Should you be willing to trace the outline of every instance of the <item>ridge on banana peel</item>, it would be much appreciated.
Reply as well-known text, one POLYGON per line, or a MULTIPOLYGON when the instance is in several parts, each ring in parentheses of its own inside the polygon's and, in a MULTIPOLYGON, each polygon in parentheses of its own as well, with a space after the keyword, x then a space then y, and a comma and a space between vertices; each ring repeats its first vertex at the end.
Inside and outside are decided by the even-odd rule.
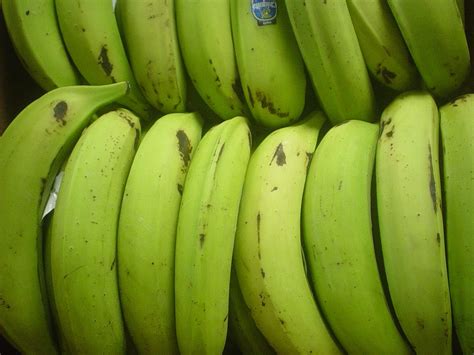
POLYGON ((443 163, 443 176, 445 200, 447 254, 450 290, 453 313, 454 326, 463 354, 474 354, 474 270, 472 266, 474 257, 474 221, 473 217, 474 211, 474 94, 468 94, 456 98, 440 108, 440 129, 442 145, 443 163))
POLYGON ((417 353, 435 354, 450 354, 452 334, 450 294, 448 284, 440 184, 440 171, 438 156, 439 126, 439 112, 433 97, 427 91, 411 91, 400 95, 383 111, 380 123, 380 135, 377 145, 375 170, 376 176, 377 207, 384 266, 390 295, 396 315, 407 338, 417 353))
POLYGON ((237 227, 233 260, 242 294, 256 324, 273 349, 278 353, 292 354, 294 353, 337 354, 341 353, 322 318, 305 273, 300 238, 300 212, 308 164, 314 151, 320 129, 327 117, 320 111, 311 112, 302 122, 273 131, 261 142, 251 156, 245 180, 237 227))
POLYGON ((126 109, 121 108, 102 115, 88 127, 75 146, 66 164, 52 223, 50 246, 50 261, 51 287, 54 300, 56 321, 64 344, 61 352, 76 353, 103 353, 118 354, 125 353, 126 346, 125 333, 120 304, 117 275, 116 239, 121 202, 126 181, 133 158, 139 142, 140 128, 139 118, 126 109))
POLYGON ((188 168, 200 139, 203 121, 198 113, 174 113, 163 116, 152 125, 142 140, 136 154, 128 177, 121 208, 118 236, 118 267, 120 298, 125 322, 135 345, 140 353, 164 353, 169 354, 178 353, 176 334, 174 284, 175 248, 177 221, 183 188, 188 168))
POLYGON ((58 352, 50 326, 50 316, 45 291, 42 254, 42 237, 40 229, 40 222, 46 200, 57 172, 83 130, 89 122, 92 114, 99 108, 111 103, 124 96, 128 91, 128 83, 120 83, 96 87, 84 86, 62 87, 49 92, 34 101, 19 113, 2 135, 0 148, 0 244, 0 332, 20 351, 28 353, 53 354, 58 352))
POLYGON ((179 350, 182 354, 195 353, 221 353, 225 345, 228 325, 229 291, 233 245, 242 188, 250 154, 251 136, 246 117, 238 116, 211 128, 203 137, 198 146, 191 161, 184 186, 179 213, 176 240, 175 265, 175 299, 176 327, 179 350))

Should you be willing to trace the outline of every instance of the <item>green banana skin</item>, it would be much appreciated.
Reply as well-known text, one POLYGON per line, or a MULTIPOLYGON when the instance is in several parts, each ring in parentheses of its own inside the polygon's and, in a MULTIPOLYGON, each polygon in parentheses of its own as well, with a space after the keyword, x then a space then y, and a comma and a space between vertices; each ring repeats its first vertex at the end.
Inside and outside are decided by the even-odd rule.
POLYGON ((56 321, 65 344, 63 352, 99 354, 118 354, 125 353, 125 337, 119 298, 116 267, 116 238, 120 207, 127 176, 139 141, 140 129, 139 119, 128 110, 119 109, 101 116, 87 128, 72 151, 67 163, 59 192, 52 225, 50 250, 51 266, 51 279, 57 317, 56 321))
POLYGON ((396 326, 385 296, 376 261, 372 231, 370 192, 372 175, 379 129, 378 124, 355 120, 351 120, 331 128, 317 147, 308 172, 303 203, 303 244, 315 293, 326 319, 345 350, 350 354, 411 354, 410 346, 403 338, 396 326))
POLYGON ((197 0, 193 1, 181 0, 175 0, 177 25, 179 42, 184 62, 192 84, 204 102, 223 120, 230 119, 239 115, 247 116, 248 112, 239 79, 232 36, 230 13, 230 1, 208 0, 197 0))
POLYGON ((143 119, 152 119, 156 114, 151 106, 143 96, 133 75, 121 38, 114 12, 112 2, 108 0, 55 0, 56 9, 61 32, 68 51, 77 68, 90 85, 108 84, 120 81, 128 81, 130 85, 130 93, 118 102, 131 109, 143 119))
POLYGON ((443 157, 446 222, 447 255, 451 298, 453 313, 454 324, 463 354, 474 354, 474 269, 472 265, 474 257, 474 221, 472 217, 474 213, 474 121, 474 94, 468 94, 457 98, 440 108, 440 127, 443 157))
POLYGON ((230 285, 229 312, 229 332, 231 339, 233 339, 238 346, 242 354, 255 355, 266 355, 275 354, 275 352, 271 347, 256 325, 252 317, 250 310, 246 304, 241 292, 234 265, 232 267, 230 285))
POLYGON ((237 116, 210 129, 203 137, 197 148, 188 170, 185 182, 178 220, 175 260, 175 298, 176 326, 179 349, 181 354, 221 354, 225 345, 228 325, 229 291, 233 245, 242 188, 250 152, 251 138, 246 118, 237 116))
POLYGON ((276 1, 278 7, 275 24, 259 26, 251 11, 250 0, 233 0, 231 4, 231 18, 235 52, 242 89, 248 106, 255 121, 260 125, 274 129, 288 125, 299 119, 303 111, 305 103, 306 81, 304 66, 291 26, 285 4, 283 0, 276 1))
POLYGON ((292 27, 316 94, 331 123, 336 124, 351 119, 356 119, 366 121, 374 121, 376 117, 374 92, 349 11, 346 1, 334 0, 316 1, 294 0, 286 0, 289 15, 292 27))
POLYGON ((2 136, 0 148, 0 233, 0 296, 0 331, 19 350, 26 353, 53 354, 57 351, 50 328, 50 318, 47 301, 45 294, 42 253, 42 236, 40 232, 40 219, 54 178, 62 163, 95 110, 124 96, 128 90, 128 85, 124 82, 111 85, 94 87, 80 86, 58 88, 40 97, 24 109, 12 122, 2 136))
POLYGON ((326 117, 321 111, 311 112, 301 123, 276 130, 266 137, 254 151, 250 160, 243 191, 236 236, 233 260, 242 294, 256 324, 273 349, 278 353, 287 354, 308 353, 319 354, 339 354, 340 352, 323 321, 309 285, 305 272, 300 241, 300 213, 307 168, 316 144, 319 132, 326 117))
POLYGON ((452 354, 452 328, 450 299, 445 251, 438 154, 439 126, 439 115, 435 101, 428 92, 417 91, 400 94, 382 113, 380 134, 376 155, 376 184, 378 217, 383 258, 389 291, 397 317, 406 336, 417 354, 452 354))
POLYGON ((132 69, 138 84, 143 94, 154 107, 161 112, 168 113, 186 111, 186 80, 178 42, 175 21, 175 8, 174 1, 164 0, 141 1, 129 0, 120 0, 116 8, 119 13, 117 17, 126 46, 132 69))
POLYGON ((428 90, 439 98, 445 98, 454 93, 464 82, 470 72, 470 56, 460 11, 456 0, 421 0, 417 1, 405 0, 387 0, 415 63, 428 90))
POLYGON ((419 85, 419 75, 400 31, 388 5, 385 0, 348 0, 347 3, 362 52, 368 68, 373 77, 382 84, 397 91, 404 91, 417 88, 419 85))
POLYGON ((6 0, 1 4, 8 31, 18 57, 27 71, 44 90, 49 91, 57 87, 79 85, 80 78, 76 69, 68 56, 66 48, 62 40, 60 31, 55 12, 54 0, 6 0))
POLYGON ((118 246, 118 265, 120 296, 125 322, 139 353, 147 354, 174 354, 178 353, 175 325, 174 279, 175 247, 177 222, 181 196, 188 167, 201 137, 202 119, 198 113, 175 113, 166 115, 157 120, 143 138, 131 168, 123 198, 119 225, 118 246))

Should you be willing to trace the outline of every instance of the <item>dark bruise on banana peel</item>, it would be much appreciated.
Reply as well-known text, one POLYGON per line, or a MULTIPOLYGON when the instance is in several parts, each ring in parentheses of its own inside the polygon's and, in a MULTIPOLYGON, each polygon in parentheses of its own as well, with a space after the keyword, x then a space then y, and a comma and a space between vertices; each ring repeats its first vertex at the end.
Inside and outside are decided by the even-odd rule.
POLYGON ((269 165, 271 165, 275 159, 278 166, 282 166, 286 164, 286 155, 283 148, 283 144, 281 143, 279 143, 271 160, 269 165))
POLYGON ((183 169, 186 169, 189 165, 191 158, 192 146, 188 136, 186 134, 183 130, 178 130, 176 134, 176 135, 178 142, 178 149, 182 160, 184 165, 183 169))

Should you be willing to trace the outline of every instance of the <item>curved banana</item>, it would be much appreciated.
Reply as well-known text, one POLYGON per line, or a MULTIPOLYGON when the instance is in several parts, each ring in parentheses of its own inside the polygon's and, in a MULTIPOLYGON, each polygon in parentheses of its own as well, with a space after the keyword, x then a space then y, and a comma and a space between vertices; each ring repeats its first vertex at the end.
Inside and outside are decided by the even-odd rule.
POLYGON ((363 56, 370 72, 376 80, 388 87, 398 91, 405 91, 409 89, 413 89, 419 86, 419 75, 396 22, 385 0, 348 0, 347 3, 363 56))
POLYGON ((178 214, 186 173, 196 147, 201 137, 202 120, 197 113, 176 113, 166 115, 157 120, 144 137, 134 159, 127 182, 122 203, 119 226, 118 243, 118 271, 121 303, 126 325, 139 352, 145 354, 169 354, 178 353, 175 324, 174 277, 175 242, 178 214))
POLYGON ((1 137, 0 159, 0 332, 19 350, 25 353, 54 354, 57 350, 51 333, 48 301, 45 296, 42 251, 42 237, 40 231, 40 219, 54 178, 62 163, 83 129, 88 124, 91 114, 100 107, 112 102, 126 94, 128 87, 126 83, 118 83, 113 85, 92 87, 86 86, 67 87, 56 89, 44 95, 25 108, 11 123, 1 137))
POLYGON ((67 163, 58 196, 51 228, 50 255, 51 280, 57 325, 60 331, 64 346, 63 352, 87 354, 118 354, 125 353, 125 337, 119 298, 116 265, 116 237, 121 202, 126 180, 140 134, 139 119, 126 109, 119 109, 101 116, 87 128, 72 151, 67 163))
POLYGON ((323 313, 333 331, 345 350, 350 354, 411 354, 411 349, 399 332, 385 296, 377 264, 372 233, 371 208, 371 182, 378 136, 378 125, 356 120, 350 120, 329 130, 322 140, 315 152, 308 173, 303 203, 303 244, 313 286, 323 313))
POLYGON ((438 156, 438 137, 439 123, 438 110, 435 102, 428 92, 408 92, 397 97, 384 111, 381 118, 381 130, 376 153, 376 180, 377 202, 382 250, 388 285, 395 312, 403 330, 417 354, 450 354, 452 333, 450 298, 446 265, 440 185, 440 176, 438 156))
POLYGON ((175 259, 175 296, 176 326, 179 349, 182 354, 221 354, 226 341, 232 254, 234 242, 234 238, 241 193, 250 152, 250 132, 245 117, 237 116, 210 129, 204 136, 199 144, 189 167, 185 182, 178 220, 175 259))
POLYGON ((97 85, 125 81, 130 82, 130 94, 120 100, 120 103, 134 111, 143 119, 152 119, 155 114, 149 104, 143 96, 134 77, 125 52, 114 13, 112 2, 108 0, 55 0, 57 14, 61 32, 69 53, 82 76, 92 85, 97 85))
POLYGON ((321 112, 313 112, 301 123, 274 131, 264 139, 252 154, 245 181, 236 234, 234 257, 234 263, 243 296, 259 329, 277 353, 287 354, 308 353, 329 355, 340 353, 323 321, 307 280, 303 263, 300 236, 300 213, 307 168, 316 145, 317 138, 325 117, 321 112))
POLYGON ((48 91, 58 87, 76 85, 80 84, 80 79, 76 69, 70 59, 62 39, 55 11, 54 0, 5 0, 1 4, 5 21, 11 40, 20 60, 25 68, 33 78, 44 90, 48 91))
POLYGON ((249 355, 266 355, 275 354, 274 350, 270 346, 265 338, 257 327, 252 317, 250 310, 246 304, 241 292, 234 265, 232 267, 230 285, 229 310, 229 334, 231 339, 233 339, 238 346, 242 354, 249 355))
POLYGON ((449 278, 454 324, 463 354, 474 354, 474 270, 473 266, 474 254, 474 154, 474 94, 468 94, 457 98, 451 102, 440 108, 440 121, 443 158, 446 219, 446 235, 449 278))
POLYGON ((254 119, 261 125, 273 128, 286 126, 300 118, 305 104, 306 78, 303 62, 299 52, 297 44, 291 29, 284 1, 252 2, 248 0, 233 0, 230 5, 234 45, 241 85, 248 106, 254 119), (274 16, 274 19, 264 20, 264 18, 274 16))
POLYGON ((316 1, 294 0, 286 0, 290 20, 302 55, 317 96, 330 121, 334 124, 350 119, 355 119, 367 121, 374 121, 376 117, 374 94, 368 73, 346 1, 334 0, 316 1))
POLYGON ((186 109, 186 80, 178 42, 175 21, 175 2, 171 0, 153 0, 147 1, 125 0, 119 0, 118 4, 120 23, 123 37, 125 41, 130 62, 136 80, 143 94, 156 109, 163 113, 182 112, 186 109))
POLYGON ((441 97, 447 97, 460 87, 469 74, 470 68, 470 59, 464 27, 456 0, 421 0, 417 1, 403 0, 387 0, 415 63, 427 88, 435 95, 441 97))
POLYGON ((189 1, 185 0, 176 0, 176 18, 179 42, 183 58, 187 71, 194 86, 207 105, 222 119, 229 119, 239 115, 246 115, 248 110, 246 106, 239 79, 234 51, 231 27, 230 10, 230 1, 202 0, 189 1))

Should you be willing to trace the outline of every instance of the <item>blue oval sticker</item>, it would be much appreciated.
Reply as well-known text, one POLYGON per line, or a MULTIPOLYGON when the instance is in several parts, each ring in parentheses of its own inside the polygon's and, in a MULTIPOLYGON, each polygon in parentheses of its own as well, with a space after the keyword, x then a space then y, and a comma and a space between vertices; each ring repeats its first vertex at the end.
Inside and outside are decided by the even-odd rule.
POLYGON ((259 25, 265 25, 272 24, 276 23, 277 9, 277 2, 274 0, 251 0, 251 10, 254 17, 257 21, 259 25))

